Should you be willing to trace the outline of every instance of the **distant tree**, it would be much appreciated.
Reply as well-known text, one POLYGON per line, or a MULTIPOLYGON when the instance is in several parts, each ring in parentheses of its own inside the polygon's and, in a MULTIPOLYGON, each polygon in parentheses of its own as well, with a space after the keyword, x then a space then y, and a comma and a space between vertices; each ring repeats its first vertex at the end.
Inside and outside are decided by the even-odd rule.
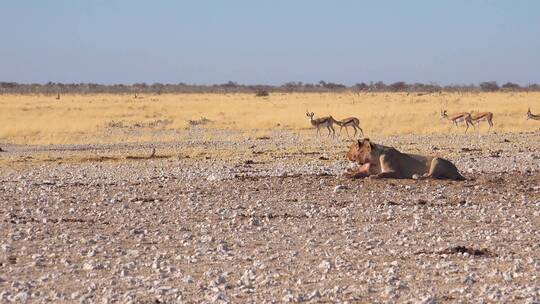
POLYGON ((13 90, 13 91, 17 89, 18 85, 17 83, 13 82, 0 82, 0 91, 2 94, 13 90))
POLYGON ((263 89, 259 89, 259 91, 258 89, 255 96, 258 97, 264 97, 269 96, 269 92, 268 91, 263 89))
POLYGON ((318 82, 318 87, 322 87, 326 89, 326 90, 333 91, 341 89, 345 89, 348 87, 346 86, 338 83, 326 82, 322 80, 318 82))
POLYGON ((521 89, 521 87, 517 84, 510 82, 508 82, 504 84, 503 83, 502 87, 504 90, 513 91, 517 91, 521 89))
POLYGON ((292 81, 294 82, 287 82, 282 85, 282 87, 287 88, 289 89, 294 88, 302 87, 302 82, 297 82, 299 83, 292 81))
POLYGON ((221 84, 222 87, 231 88, 235 88, 239 86, 239 84, 237 82, 229 81, 227 83, 221 84))
POLYGON ((404 82, 403 81, 399 81, 391 84, 388 86, 390 87, 392 91, 397 92, 402 92, 407 90, 408 89, 408 85, 404 82))
POLYGON ((527 90, 530 91, 540 91, 540 84, 531 84, 527 86, 527 90))
POLYGON ((353 85, 353 89, 357 90, 358 91, 366 91, 370 88, 369 87, 366 83, 362 82, 360 83, 356 83, 358 84, 353 85))
POLYGON ((452 84, 453 85, 448 85, 443 88, 445 91, 450 92, 456 92, 460 93, 469 92, 478 91, 478 87, 476 85, 472 84, 468 85, 464 85, 452 84))
POLYGON ((385 91, 387 88, 386 84, 384 82, 380 81, 379 81, 374 84, 371 85, 372 89, 373 89, 380 92, 385 91))
POLYGON ((435 93, 440 91, 466 93, 484 91, 495 91, 502 89, 506 91, 513 90, 540 91, 540 84, 532 84, 522 87, 512 82, 508 82, 499 87, 496 82, 484 82, 479 85, 471 84, 466 85, 460 84, 453 84, 442 87, 434 83, 425 84, 421 83, 408 84, 404 82, 397 82, 387 85, 382 81, 366 83, 358 83, 349 87, 343 84, 321 81, 315 84, 296 82, 288 82, 280 86, 262 85, 245 85, 230 81, 223 84, 202 85, 181 83, 173 84, 167 84, 155 83, 150 85, 145 83, 137 83, 128 85, 120 84, 112 84, 108 85, 93 83, 58 83, 50 81, 42 84, 36 83, 30 83, 0 82, 0 94, 46 94, 52 96, 77 93, 82 94, 108 93, 115 94, 136 94, 139 98, 141 94, 152 93, 217 93, 230 92, 255 94, 260 91, 277 92, 338 92, 348 90, 356 92, 366 91, 373 92, 383 92, 398 91, 417 92, 423 94, 435 93))
POLYGON ((498 82, 492 81, 488 82, 484 82, 480 83, 480 87, 482 91, 489 92, 494 92, 499 90, 499 87, 497 83, 498 82))
POLYGON ((443 88, 439 85, 435 83, 425 84, 425 88, 428 92, 435 93, 433 92, 438 92, 442 91, 443 88))
POLYGON ((158 94, 159 95, 161 94, 165 86, 166 85, 164 85, 160 83, 155 83, 153 84, 152 84, 151 88, 153 92, 158 94))
POLYGON ((324 87, 332 91, 341 89, 345 89, 346 87, 346 86, 342 84, 329 82, 330 83, 325 83, 324 87))

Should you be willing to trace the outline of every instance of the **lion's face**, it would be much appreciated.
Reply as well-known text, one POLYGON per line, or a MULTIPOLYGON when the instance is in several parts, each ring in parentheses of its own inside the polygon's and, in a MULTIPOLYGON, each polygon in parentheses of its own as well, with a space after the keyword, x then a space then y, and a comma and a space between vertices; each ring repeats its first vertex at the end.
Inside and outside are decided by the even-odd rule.
POLYGON ((363 140, 359 140, 351 145, 347 154, 347 159, 356 162, 360 164, 369 163, 371 158, 370 156, 373 147, 368 138, 363 140))

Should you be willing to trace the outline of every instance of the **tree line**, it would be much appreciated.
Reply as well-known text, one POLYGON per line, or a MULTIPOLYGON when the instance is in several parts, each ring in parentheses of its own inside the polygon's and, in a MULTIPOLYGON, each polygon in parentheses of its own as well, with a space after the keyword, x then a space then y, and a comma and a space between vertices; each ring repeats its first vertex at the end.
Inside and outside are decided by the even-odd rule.
POLYGON ((288 82, 281 85, 246 85, 231 81, 222 84, 202 85, 181 83, 175 84, 167 84, 157 83, 149 84, 145 83, 123 84, 70 83, 60 83, 50 82, 43 84, 30 84, 11 82, 0 82, 0 94, 89 94, 100 93, 123 94, 138 94, 149 93, 154 94, 177 93, 254 93, 258 96, 266 96, 270 93, 283 92, 283 93, 300 92, 343 92, 347 91, 358 92, 401 92, 414 93, 457 92, 486 92, 509 91, 540 91, 540 84, 532 84, 524 86, 510 82, 499 85, 496 81, 482 82, 478 84, 462 85, 440 85, 432 83, 427 84, 421 83, 408 83, 401 81, 388 84, 381 81, 366 83, 362 82, 349 86, 337 83, 322 81, 316 83, 288 82))

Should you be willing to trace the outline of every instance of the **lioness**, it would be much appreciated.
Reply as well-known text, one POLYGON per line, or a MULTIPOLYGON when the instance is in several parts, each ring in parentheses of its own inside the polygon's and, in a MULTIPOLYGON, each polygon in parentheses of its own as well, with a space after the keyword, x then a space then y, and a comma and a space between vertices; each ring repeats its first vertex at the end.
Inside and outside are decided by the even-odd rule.
POLYGON ((366 177, 373 178, 411 178, 415 175, 425 178, 434 178, 458 180, 466 180, 458 171, 455 165, 446 159, 419 155, 402 153, 394 148, 373 143, 368 139, 363 139, 355 142, 350 148, 347 154, 347 158, 360 164, 358 168, 347 171, 344 175, 350 178, 362 178, 366 177))

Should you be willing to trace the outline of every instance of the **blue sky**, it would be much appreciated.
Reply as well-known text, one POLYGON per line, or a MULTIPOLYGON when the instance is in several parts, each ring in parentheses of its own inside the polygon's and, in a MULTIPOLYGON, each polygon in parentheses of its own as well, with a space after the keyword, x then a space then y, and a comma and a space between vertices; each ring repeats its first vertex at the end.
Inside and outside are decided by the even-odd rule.
POLYGON ((233 81, 250 84, 280 84, 290 81, 317 82, 321 80, 350 84, 373 81, 435 82, 441 84, 463 84, 494 80, 499 82, 540 83, 540 1, 425 0, 395 1, 355 1, 279 0, 271 1, 239 0, 221 1, 55 0, 1 0, 0 8, 0 81, 35 82, 86 82, 109 83, 159 82, 174 83, 180 82, 206 84, 233 81))

